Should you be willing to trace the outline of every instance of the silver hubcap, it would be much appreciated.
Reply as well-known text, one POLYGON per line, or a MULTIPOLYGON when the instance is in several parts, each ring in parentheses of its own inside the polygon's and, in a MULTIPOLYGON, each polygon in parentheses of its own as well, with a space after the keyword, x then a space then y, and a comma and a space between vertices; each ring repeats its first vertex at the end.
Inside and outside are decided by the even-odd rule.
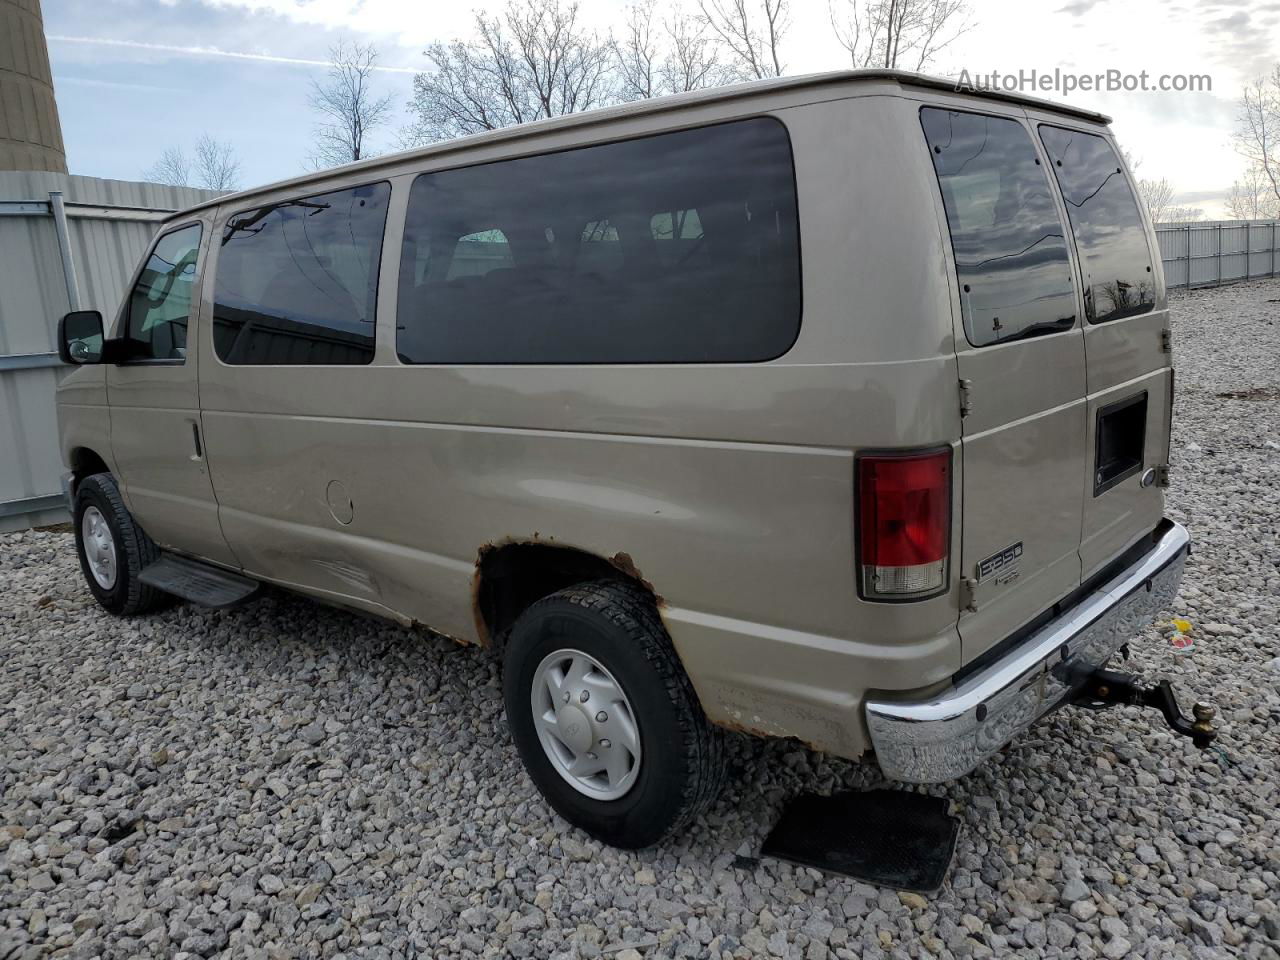
POLYGON ((104 517, 98 508, 89 505, 83 513, 81 523, 81 539, 89 570, 96 583, 103 589, 109 590, 115 585, 117 574, 117 554, 111 531, 104 517))
POLYGON ((535 670, 531 694, 532 713, 542 747, 558 773, 579 792, 596 799, 612 800, 622 796, 633 786, 640 770, 641 752, 639 732, 635 714, 623 690, 611 673, 592 657, 577 650, 561 649, 547 656, 535 670))

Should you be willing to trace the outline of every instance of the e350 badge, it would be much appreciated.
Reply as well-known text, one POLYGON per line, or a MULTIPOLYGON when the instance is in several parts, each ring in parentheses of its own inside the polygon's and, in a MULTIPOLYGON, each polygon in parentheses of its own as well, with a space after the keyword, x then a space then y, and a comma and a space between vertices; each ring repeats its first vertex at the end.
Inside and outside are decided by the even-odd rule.
POLYGON ((1000 582, 1007 582, 1017 576, 1021 557, 1023 553, 1023 542, 1019 541, 980 561, 977 566, 977 579, 979 583, 993 578, 1000 582))

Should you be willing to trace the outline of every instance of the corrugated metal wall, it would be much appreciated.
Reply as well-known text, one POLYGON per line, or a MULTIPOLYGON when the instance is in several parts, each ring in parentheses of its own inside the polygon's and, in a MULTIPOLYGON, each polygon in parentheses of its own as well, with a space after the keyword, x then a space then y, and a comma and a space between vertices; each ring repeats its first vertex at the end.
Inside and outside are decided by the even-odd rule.
POLYGON ((1193 287, 1280 274, 1280 221, 1221 221, 1155 225, 1167 287, 1193 287))
POLYGON ((170 212, 216 195, 208 191, 31 171, 0 171, 0 530, 67 519, 57 503, 62 466, 57 441, 53 394, 62 369, 55 354, 56 322, 70 307, 49 197, 50 191, 61 191, 65 200, 69 239, 77 275, 80 307, 100 310, 107 319, 114 317, 127 283, 155 231, 156 223, 170 212))

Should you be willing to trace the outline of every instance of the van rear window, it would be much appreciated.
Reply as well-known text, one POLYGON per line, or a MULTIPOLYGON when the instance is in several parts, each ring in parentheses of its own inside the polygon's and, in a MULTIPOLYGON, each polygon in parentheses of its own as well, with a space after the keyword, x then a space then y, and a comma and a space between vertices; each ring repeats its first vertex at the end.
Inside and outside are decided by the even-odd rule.
POLYGON ((785 128, 776 119, 754 119, 422 175, 413 182, 408 204, 399 284, 397 350, 406 363, 636 363, 743 362, 773 359, 788 350, 798 334, 801 304, 798 222, 791 149, 785 128))
POLYGON ((981 346, 1070 329, 1075 321, 1076 302, 1068 248, 1047 175, 1038 162, 1032 138, 1022 124, 1007 118, 935 108, 922 108, 920 115, 944 201, 959 284, 964 328, 970 344, 981 346))
POLYGON ((1065 201, 1085 279, 1087 311, 1091 323, 1120 319, 1150 311, 1154 306, 1154 286, 1151 256, 1139 208, 1114 150, 1103 137, 1042 124, 1039 129, 1065 201))

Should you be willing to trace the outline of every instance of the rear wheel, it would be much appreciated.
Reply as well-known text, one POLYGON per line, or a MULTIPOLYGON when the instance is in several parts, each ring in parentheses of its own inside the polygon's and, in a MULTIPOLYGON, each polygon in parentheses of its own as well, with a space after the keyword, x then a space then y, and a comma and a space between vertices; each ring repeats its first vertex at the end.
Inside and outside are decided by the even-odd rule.
POLYGON ((102 473, 85 477, 76 489, 73 518, 77 552, 84 577, 91 592, 101 606, 115 615, 132 615, 150 611, 173 602, 170 595, 142 583, 139 579, 141 569, 159 557, 159 549, 136 523, 124 504, 116 484, 110 474, 102 473))
POLYGON ((604 842, 629 849, 654 844, 684 826, 714 799, 724 779, 722 734, 707 721, 648 593, 630 584, 606 581, 578 585, 547 596, 524 612, 511 630, 504 655, 504 700, 514 741, 531 778, 561 816, 604 842))

